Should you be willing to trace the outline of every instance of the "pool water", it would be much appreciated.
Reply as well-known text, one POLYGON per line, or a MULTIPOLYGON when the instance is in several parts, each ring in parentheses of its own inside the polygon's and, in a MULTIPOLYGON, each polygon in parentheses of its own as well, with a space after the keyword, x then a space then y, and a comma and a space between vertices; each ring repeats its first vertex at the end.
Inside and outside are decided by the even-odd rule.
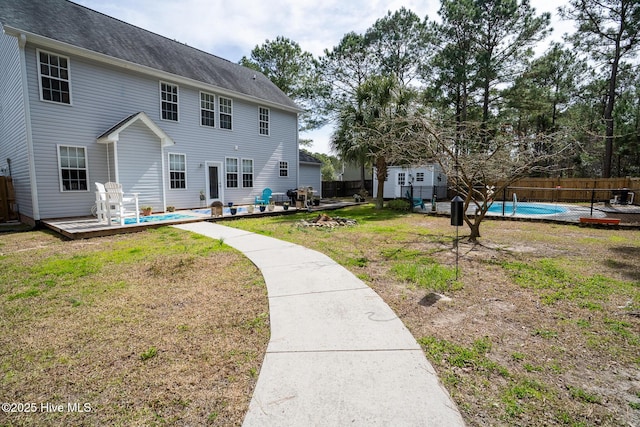
MULTIPOLYGON (((196 217, 190 215, 175 213, 169 214, 154 215, 144 216, 140 216, 140 223, 146 223, 162 221, 168 221, 188 219, 196 219, 196 217)), ((136 224, 136 218, 125 218, 125 225, 129 225, 136 224)))
MULTIPOLYGON (((564 207, 554 205, 538 203, 518 202, 516 205, 516 215, 527 215, 531 216, 560 214, 568 212, 568 209, 564 207)), ((489 213, 498 214, 502 214, 503 210, 503 202, 494 202, 488 210, 489 213)), ((513 202, 506 202, 504 206, 504 215, 513 215, 513 202)))

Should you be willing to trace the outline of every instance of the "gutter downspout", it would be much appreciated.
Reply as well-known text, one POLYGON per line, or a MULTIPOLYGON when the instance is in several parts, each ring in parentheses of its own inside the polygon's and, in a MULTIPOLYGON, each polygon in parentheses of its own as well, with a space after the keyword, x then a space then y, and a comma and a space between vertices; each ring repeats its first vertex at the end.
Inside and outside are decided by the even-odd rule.
POLYGON ((27 38, 25 34, 21 33, 18 38, 18 44, 20 52, 21 72, 25 121, 25 127, 27 151, 27 156, 32 204, 32 213, 34 221, 40 221, 40 217, 38 191, 36 171, 33 142, 33 138, 31 120, 27 73, 26 66, 26 58, 25 47, 27 42, 27 38))

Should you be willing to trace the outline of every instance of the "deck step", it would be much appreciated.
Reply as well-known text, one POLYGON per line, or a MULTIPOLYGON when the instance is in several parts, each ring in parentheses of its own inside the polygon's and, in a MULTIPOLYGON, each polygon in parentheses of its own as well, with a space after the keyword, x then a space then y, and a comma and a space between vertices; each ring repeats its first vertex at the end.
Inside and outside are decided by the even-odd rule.
POLYGON ((620 223, 620 219, 612 218, 600 218, 584 217, 580 217, 580 219, 579 219, 581 223, 587 223, 608 224, 617 225, 620 223))

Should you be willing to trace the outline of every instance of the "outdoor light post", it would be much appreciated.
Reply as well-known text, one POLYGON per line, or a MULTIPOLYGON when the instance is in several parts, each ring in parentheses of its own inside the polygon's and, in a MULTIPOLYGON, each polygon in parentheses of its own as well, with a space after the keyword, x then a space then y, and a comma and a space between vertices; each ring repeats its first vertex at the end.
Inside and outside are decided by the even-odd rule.
POLYGON ((456 238, 454 243, 456 250, 456 281, 458 278, 458 267, 459 257, 458 238, 459 226, 463 225, 464 204, 464 200, 457 194, 451 201, 451 225, 456 227, 456 238))

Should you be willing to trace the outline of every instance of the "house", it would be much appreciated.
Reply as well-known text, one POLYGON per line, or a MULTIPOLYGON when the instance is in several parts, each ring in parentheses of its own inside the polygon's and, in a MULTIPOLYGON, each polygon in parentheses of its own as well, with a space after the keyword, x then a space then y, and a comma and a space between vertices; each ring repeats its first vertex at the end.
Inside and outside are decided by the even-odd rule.
POLYGON ((322 188, 322 161, 321 161, 305 151, 301 150, 299 153, 299 187, 311 187, 319 193, 322 188))
MULTIPOLYGON (((447 197, 447 178, 438 164, 430 164, 422 166, 388 166, 387 173, 387 178, 384 183, 383 196, 386 199, 405 198, 407 191, 413 192, 413 197, 431 200, 433 195, 438 199, 443 199, 447 197)), ((378 182, 374 168, 373 179, 373 194, 377 194, 378 182)))
POLYGON ((200 206, 201 195, 207 205, 214 201, 250 203, 266 186, 279 193, 298 186, 298 106, 262 74, 186 45, 126 23, 66 0, 1 0, 0 5, 0 94, 0 170, 10 170, 21 220, 32 223, 45 219, 88 215, 95 201, 94 182, 116 181, 122 184, 125 193, 139 193, 140 204, 153 206, 154 211, 164 211, 167 205, 184 208, 200 206))

